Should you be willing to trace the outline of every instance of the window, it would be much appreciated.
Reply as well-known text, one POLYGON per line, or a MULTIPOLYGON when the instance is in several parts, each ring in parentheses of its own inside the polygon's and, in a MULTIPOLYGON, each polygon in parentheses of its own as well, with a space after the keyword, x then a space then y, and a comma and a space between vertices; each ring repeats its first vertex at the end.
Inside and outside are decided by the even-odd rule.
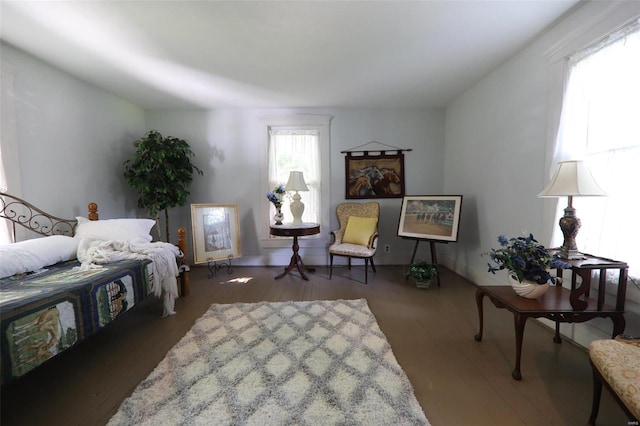
MULTIPOLYGON (((629 265, 629 277, 640 277, 640 252, 637 248, 640 237, 640 229, 635 218, 640 210, 640 126, 640 20, 636 20, 592 46, 570 57, 568 63, 568 74, 553 162, 572 159, 581 159, 587 162, 596 180, 609 196, 602 198, 574 198, 574 206, 582 223, 577 239, 579 251, 626 261, 629 265)), ((564 205, 560 205, 558 219, 564 205)))
MULTIPOLYGON (((290 171, 302 171, 309 191, 301 194, 305 208, 302 221, 319 223, 322 209, 321 188, 319 137, 319 130, 312 128, 287 128, 269 127, 269 189, 281 184, 286 185, 290 171)), ((284 215, 284 222, 290 222, 294 219, 289 209, 285 207, 282 211, 284 215)))
MULTIPOLYGON (((332 117, 323 115, 294 114, 281 117, 267 117, 262 119, 266 137, 264 143, 264 167, 262 171, 265 193, 272 190, 277 185, 287 183, 290 171, 302 171, 309 191, 300 193, 305 209, 302 217, 303 221, 319 223, 321 227, 321 234, 307 237, 300 241, 300 245, 313 245, 313 240, 322 239, 323 229, 327 231, 329 224, 330 187, 329 189, 330 173, 329 161, 330 155, 330 122, 332 117)), ((290 245, 289 239, 272 238, 269 234, 269 226, 275 213, 274 206, 263 196, 262 217, 265 225, 260 227, 262 234, 261 240, 264 246, 278 246, 290 245)), ((292 222, 292 217, 287 199, 282 209, 285 222, 292 222)))

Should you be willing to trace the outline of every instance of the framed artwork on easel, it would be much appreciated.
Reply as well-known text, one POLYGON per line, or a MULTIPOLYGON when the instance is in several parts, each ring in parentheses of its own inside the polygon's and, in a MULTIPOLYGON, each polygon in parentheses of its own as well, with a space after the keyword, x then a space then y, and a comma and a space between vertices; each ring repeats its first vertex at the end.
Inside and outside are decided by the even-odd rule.
POLYGON ((241 242, 237 204, 192 204, 191 209, 194 252, 194 264, 205 263, 241 257, 241 242))
POLYGON ((418 196, 404 196, 398 226, 398 236, 403 237, 437 241, 454 242, 458 240, 458 234, 462 199, 462 195, 422 195, 418 196))

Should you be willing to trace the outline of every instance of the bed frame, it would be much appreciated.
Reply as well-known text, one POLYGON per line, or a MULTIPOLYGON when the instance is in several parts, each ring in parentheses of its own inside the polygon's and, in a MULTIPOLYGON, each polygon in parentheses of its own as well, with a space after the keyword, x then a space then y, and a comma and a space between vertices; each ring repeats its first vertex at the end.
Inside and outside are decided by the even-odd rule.
MULTIPOLYGON (((56 235, 74 236, 78 220, 61 218, 50 214, 22 199, 4 192, 0 192, 0 219, 8 219, 11 223, 11 230, 14 242, 16 238, 16 225, 20 225, 28 230, 43 236, 56 235)), ((189 267, 187 261, 187 245, 185 228, 181 227, 178 230, 178 247, 183 254, 179 262, 180 275, 179 280, 179 290, 181 296, 188 296, 190 291, 189 274, 189 267)), ((98 207, 97 203, 91 202, 88 206, 87 218, 92 221, 99 220, 98 207)))
MULTIPOLYGON (((1 278, 3 299, 0 320, 0 384, 4 384, 22 377, 54 357, 62 354, 106 327, 152 294, 149 278, 152 272, 151 259, 126 259, 111 263, 102 268, 78 272, 74 270, 80 263, 75 259, 50 265, 37 273, 18 274, 10 277, 1 278)), ((73 237, 78 225, 78 220, 56 217, 15 196, 0 191, 0 219, 10 220, 14 240, 18 225, 28 229, 27 237, 59 235, 73 237)), ((186 255, 186 241, 184 228, 178 231, 181 256, 178 260, 180 273, 178 291, 183 297, 189 293, 188 266, 184 259, 186 255)), ((88 219, 99 220, 97 203, 89 203, 88 208, 88 219)))

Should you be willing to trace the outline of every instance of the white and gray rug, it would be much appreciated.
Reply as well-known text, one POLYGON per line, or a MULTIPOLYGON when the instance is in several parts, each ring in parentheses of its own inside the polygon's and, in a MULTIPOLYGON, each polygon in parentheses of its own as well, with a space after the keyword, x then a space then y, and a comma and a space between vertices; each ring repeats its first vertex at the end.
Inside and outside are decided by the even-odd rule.
POLYGON ((405 373, 398 364, 386 339, 364 299, 356 300, 214 304, 170 351, 151 374, 139 384, 131 396, 125 400, 109 425, 400 425, 429 425, 405 373))

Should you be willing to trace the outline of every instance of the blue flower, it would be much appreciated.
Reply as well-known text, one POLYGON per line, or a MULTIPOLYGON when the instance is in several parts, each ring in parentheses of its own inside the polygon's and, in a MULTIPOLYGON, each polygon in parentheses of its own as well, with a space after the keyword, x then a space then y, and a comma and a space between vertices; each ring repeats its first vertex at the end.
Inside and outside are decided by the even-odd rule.
POLYGON ((567 269, 572 267, 572 265, 568 263, 563 261, 557 257, 554 257, 549 264, 549 267, 553 269, 567 269))
POLYGON ((275 205, 282 205, 286 192, 284 184, 280 184, 275 187, 273 191, 268 191, 266 194, 268 200, 275 205))
POLYGON ((531 232, 527 237, 508 238, 504 235, 500 235, 497 239, 501 247, 482 254, 488 256, 496 265, 489 264, 488 272, 495 273, 496 271, 506 269, 513 278, 519 281, 528 280, 534 281, 539 284, 543 284, 550 281, 555 283, 555 277, 550 274, 548 270, 555 269, 563 269, 570 268, 571 265, 557 258, 557 256, 552 256, 544 246, 538 243, 531 232))

